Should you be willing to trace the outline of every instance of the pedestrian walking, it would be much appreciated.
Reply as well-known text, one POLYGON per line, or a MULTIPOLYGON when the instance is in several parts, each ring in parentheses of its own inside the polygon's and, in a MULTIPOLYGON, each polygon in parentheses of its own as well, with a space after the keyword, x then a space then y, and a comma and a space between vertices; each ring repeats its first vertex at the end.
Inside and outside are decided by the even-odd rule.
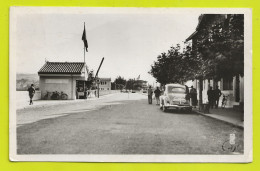
POLYGON ((213 92, 212 88, 211 86, 207 92, 208 97, 209 107, 212 109, 214 105, 214 90, 213 92))
POLYGON ((148 93, 148 104, 152 104, 152 99, 153 91, 151 87, 152 86, 149 86, 148 93))
POLYGON ((191 86, 190 95, 192 106, 193 107, 197 108, 196 107, 197 103, 197 91, 194 87, 193 89, 193 86, 191 86))
POLYGON ((33 103, 33 101, 32 100, 35 93, 35 91, 34 84, 31 84, 31 85, 28 89, 30 101, 30 104, 28 105, 32 105, 33 103))
POLYGON ((161 94, 161 90, 160 92, 159 87, 157 87, 157 88, 154 92, 156 101, 156 105, 159 105, 159 98, 161 94))
POLYGON ((216 88, 214 91, 214 99, 215 101, 214 102, 215 108, 218 108, 219 104, 219 99, 222 94, 217 85, 216 88))

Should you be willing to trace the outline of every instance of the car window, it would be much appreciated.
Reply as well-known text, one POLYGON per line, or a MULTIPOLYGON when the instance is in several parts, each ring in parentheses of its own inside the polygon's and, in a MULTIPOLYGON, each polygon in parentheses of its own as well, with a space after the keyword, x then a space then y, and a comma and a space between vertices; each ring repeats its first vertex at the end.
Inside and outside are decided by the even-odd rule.
POLYGON ((185 94, 185 88, 177 87, 168 87, 168 93, 176 93, 185 94))

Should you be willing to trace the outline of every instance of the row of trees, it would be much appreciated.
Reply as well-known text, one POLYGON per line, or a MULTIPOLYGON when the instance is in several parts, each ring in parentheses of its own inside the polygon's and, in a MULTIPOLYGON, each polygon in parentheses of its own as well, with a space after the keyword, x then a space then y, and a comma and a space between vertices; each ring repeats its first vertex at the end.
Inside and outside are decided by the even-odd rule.
POLYGON ((158 56, 156 61, 151 65, 151 69, 149 72, 156 80, 162 84, 173 83, 182 83, 188 80, 199 79, 212 79, 217 81, 221 78, 230 77, 244 74, 244 15, 237 14, 239 15, 227 15, 227 19, 220 21, 215 21, 210 27, 204 26, 204 28, 200 30, 192 45, 187 42, 183 48, 178 44, 169 48, 168 53, 164 52, 158 56))
MULTIPOLYGON (((111 89, 113 90, 117 89, 122 90, 122 89, 131 90, 137 90, 137 89, 141 87, 139 86, 141 85, 137 84, 137 80, 133 79, 129 79, 127 80, 123 78, 125 77, 119 76, 114 80, 115 81, 111 83, 111 89)), ((92 70, 88 72, 88 79, 86 85, 88 89, 93 89, 91 88, 95 89, 97 87, 94 87, 94 82, 96 81, 94 77, 94 71, 92 70)))
POLYGON ((129 79, 127 80, 123 78, 125 77, 119 76, 114 80, 116 81, 112 82, 111 88, 114 89, 118 89, 123 90, 121 89, 132 90, 137 90, 141 88, 142 88, 140 84, 138 84, 138 80, 133 79, 129 79))

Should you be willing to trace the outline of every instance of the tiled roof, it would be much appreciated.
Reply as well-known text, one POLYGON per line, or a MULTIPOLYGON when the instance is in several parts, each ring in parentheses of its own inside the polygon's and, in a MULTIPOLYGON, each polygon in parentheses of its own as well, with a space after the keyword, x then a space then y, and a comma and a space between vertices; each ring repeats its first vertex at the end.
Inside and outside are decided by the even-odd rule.
POLYGON ((46 62, 43 67, 39 70, 38 74, 81 74, 82 70, 83 70, 84 64, 83 62, 46 62))
POLYGON ((101 82, 102 81, 111 81, 111 78, 99 78, 101 82))

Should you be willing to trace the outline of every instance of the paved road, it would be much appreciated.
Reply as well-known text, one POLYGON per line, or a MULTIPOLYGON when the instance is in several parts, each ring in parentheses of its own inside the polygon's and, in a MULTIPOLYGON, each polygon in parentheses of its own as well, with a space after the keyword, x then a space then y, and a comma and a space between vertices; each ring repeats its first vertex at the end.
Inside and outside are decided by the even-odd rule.
POLYGON ((234 127, 225 123, 193 113, 179 113, 175 112, 163 113, 156 104, 150 105, 147 104, 146 96, 139 94, 123 94, 110 95, 96 101, 84 101, 76 103, 63 105, 54 105, 48 108, 32 108, 17 111, 18 119, 25 116, 37 115, 37 119, 32 119, 22 123, 20 119, 20 124, 17 128, 17 138, 18 154, 232 154, 229 149, 228 143, 224 143, 229 139, 229 134, 235 132, 236 138, 235 140, 236 144, 235 154, 239 153, 243 153, 243 130, 234 127), (39 117, 47 114, 57 116, 53 118, 39 117))

